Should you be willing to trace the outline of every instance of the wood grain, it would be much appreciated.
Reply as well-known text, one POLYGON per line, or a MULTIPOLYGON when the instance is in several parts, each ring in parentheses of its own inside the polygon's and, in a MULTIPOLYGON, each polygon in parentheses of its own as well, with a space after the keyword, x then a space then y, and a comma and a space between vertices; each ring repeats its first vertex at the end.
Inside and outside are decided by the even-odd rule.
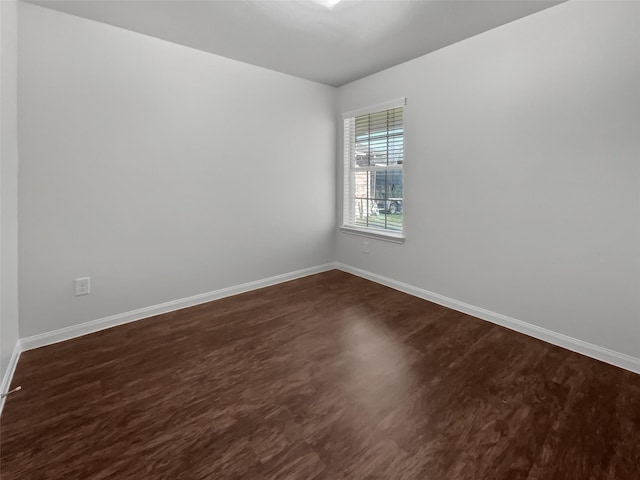
POLYGON ((24 389, 8 398, 1 420, 1 480, 28 479, 379 479, 630 480, 640 478, 640 376, 336 270, 117 327, 22 354, 13 382, 24 389))

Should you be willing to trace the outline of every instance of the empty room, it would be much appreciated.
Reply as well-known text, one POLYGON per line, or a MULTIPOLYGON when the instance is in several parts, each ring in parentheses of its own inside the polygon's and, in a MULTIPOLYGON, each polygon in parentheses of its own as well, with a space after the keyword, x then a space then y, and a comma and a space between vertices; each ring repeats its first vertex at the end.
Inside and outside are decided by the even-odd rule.
POLYGON ((0 5, 0 394, 0 478, 4 480, 172 479, 631 480, 640 479, 640 1, 443 0, 1 0, 0 5))

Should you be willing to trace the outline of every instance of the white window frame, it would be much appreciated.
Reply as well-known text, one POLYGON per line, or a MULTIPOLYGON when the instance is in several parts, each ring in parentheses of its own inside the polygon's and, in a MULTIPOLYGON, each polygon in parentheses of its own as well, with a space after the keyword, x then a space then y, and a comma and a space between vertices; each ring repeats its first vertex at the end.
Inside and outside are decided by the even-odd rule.
MULTIPOLYGON (((406 106, 406 98, 395 99, 395 100, 348 112, 343 113, 344 131, 344 136, 343 140, 344 150, 343 166, 344 170, 343 195, 343 216, 340 231, 346 233, 398 243, 405 243, 405 230, 404 217, 401 231, 362 226, 350 223, 349 219, 355 218, 354 206, 351 200, 355 195, 355 139, 350 138, 350 122, 354 122, 356 117, 384 111, 406 106)), ((404 152, 402 164, 391 167, 370 167, 370 170, 403 170, 403 212, 404 210, 404 152)), ((403 111, 403 143, 405 138, 404 117, 403 111)))

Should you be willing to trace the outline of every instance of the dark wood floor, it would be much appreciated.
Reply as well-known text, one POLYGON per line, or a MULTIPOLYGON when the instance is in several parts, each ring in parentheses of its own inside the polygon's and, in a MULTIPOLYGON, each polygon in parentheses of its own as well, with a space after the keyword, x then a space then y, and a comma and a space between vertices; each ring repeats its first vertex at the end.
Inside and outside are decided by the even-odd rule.
POLYGON ((1 420, 1 480, 26 479, 301 479, 419 479, 452 480, 475 479, 507 480, 528 479, 640 479, 640 376, 341 272, 333 271, 152 318, 22 354, 13 383, 24 389, 8 398, 1 420))

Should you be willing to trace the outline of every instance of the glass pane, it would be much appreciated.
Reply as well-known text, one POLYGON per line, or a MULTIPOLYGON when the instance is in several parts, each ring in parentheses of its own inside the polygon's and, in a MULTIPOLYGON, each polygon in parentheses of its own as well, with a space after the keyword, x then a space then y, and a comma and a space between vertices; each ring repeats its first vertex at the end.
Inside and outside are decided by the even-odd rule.
POLYGON ((374 193, 375 197, 385 200, 394 199, 402 201, 403 193, 403 170, 387 170, 375 172, 374 185, 374 193))
POLYGON ((387 171, 365 171, 355 172, 355 196, 352 201, 354 202, 355 222, 357 226, 376 228, 397 231, 402 231, 403 217, 403 170, 389 170, 387 171))

